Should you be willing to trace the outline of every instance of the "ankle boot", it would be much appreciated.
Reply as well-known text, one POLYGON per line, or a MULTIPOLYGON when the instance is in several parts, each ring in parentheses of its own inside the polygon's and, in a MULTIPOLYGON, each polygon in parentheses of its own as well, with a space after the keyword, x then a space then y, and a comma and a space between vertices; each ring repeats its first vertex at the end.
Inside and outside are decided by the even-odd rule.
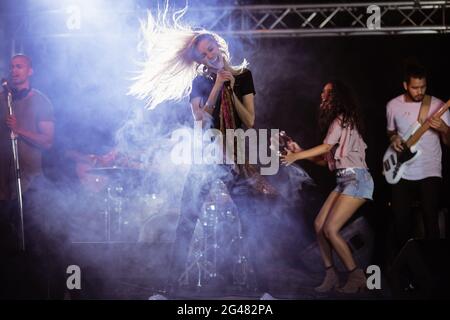
POLYGON ((339 283, 339 279, 335 269, 333 266, 326 268, 326 274, 322 284, 314 289, 317 292, 322 292, 320 293, 328 292, 332 290, 337 287, 339 283))
POLYGON ((361 269, 357 268, 350 272, 349 273, 348 278, 346 284, 342 287, 337 289, 338 292, 343 293, 356 293, 362 291, 364 291, 367 287, 366 281, 366 277, 364 271, 361 269))

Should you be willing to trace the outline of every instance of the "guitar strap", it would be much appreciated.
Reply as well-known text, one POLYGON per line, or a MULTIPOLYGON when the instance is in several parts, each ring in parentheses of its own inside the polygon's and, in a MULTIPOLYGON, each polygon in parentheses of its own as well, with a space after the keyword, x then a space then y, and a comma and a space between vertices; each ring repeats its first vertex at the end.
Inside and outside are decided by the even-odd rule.
POLYGON ((425 95, 422 101, 418 117, 418 122, 421 124, 423 124, 427 119, 430 107, 431 101, 431 96, 429 95, 425 95))

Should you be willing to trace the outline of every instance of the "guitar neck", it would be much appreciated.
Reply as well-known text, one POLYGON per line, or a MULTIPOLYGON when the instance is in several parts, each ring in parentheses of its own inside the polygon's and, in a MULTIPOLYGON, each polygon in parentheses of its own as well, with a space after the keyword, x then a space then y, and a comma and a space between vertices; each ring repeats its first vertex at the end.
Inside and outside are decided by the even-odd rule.
MULTIPOLYGON (((409 148, 415 144, 417 143, 417 142, 421 137, 430 127, 429 121, 425 121, 420 127, 406 142, 407 147, 409 148)), ((441 117, 444 113, 450 106, 450 100, 448 100, 446 104, 441 107, 433 116, 441 117)))

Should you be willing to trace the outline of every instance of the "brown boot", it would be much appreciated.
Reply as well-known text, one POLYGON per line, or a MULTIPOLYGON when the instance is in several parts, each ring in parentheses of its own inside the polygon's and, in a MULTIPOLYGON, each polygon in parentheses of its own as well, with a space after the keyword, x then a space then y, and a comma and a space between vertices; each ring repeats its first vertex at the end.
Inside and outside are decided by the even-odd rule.
POLYGON ((314 289, 317 292, 322 292, 320 293, 328 292, 332 290, 337 287, 339 283, 339 279, 335 269, 333 266, 326 268, 326 274, 322 284, 314 289))
POLYGON ((349 272, 348 278, 346 284, 342 287, 337 289, 338 292, 343 293, 356 293, 362 291, 364 291, 367 287, 365 274, 363 270, 358 268, 359 269, 354 269, 353 271, 349 272))

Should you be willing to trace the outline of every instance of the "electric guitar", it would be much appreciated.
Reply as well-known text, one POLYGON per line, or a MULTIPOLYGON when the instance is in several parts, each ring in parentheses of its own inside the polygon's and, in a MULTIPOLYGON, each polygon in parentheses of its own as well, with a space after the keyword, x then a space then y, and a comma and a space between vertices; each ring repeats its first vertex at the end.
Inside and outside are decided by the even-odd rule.
POLYGON ((286 148, 288 147, 288 143, 293 141, 292 138, 287 135, 285 131, 280 131, 279 134, 279 148, 278 152, 277 152, 279 156, 284 155, 288 154, 287 153, 285 149, 286 148))
MULTIPOLYGON (((383 159, 383 173, 387 182, 391 184, 396 184, 402 177, 407 165, 412 163, 421 155, 421 150, 415 145, 421 137, 430 127, 428 120, 421 125, 417 120, 407 131, 402 138, 403 151, 399 152, 395 151, 390 145, 385 153, 383 159)), ((441 107, 433 116, 441 117, 450 106, 450 99, 446 104, 441 107)))
MULTIPOLYGON (((290 142, 294 142, 292 138, 291 137, 287 135, 285 131, 280 131, 279 133, 278 146, 278 150, 277 152, 278 156, 286 155, 287 151, 285 150, 290 142)), ((324 157, 320 156, 314 158, 309 160, 313 161, 316 164, 322 166, 327 166, 327 162, 324 157)), ((294 163, 290 165, 296 167, 302 170, 304 169, 294 163)))

